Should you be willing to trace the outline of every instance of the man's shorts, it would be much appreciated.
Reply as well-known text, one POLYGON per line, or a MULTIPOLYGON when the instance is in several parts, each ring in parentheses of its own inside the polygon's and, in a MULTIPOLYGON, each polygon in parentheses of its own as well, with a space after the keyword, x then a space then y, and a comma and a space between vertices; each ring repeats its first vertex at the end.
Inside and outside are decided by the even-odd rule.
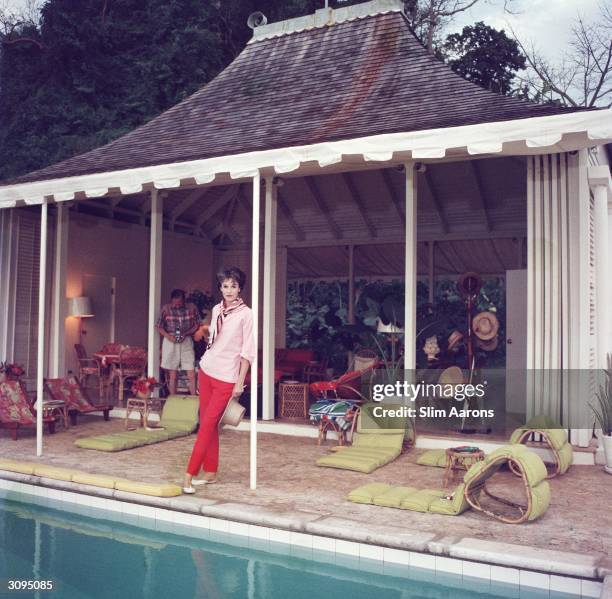
POLYGON ((192 337, 187 337, 180 343, 173 343, 164 337, 162 343, 162 353, 161 368, 171 370, 194 370, 195 366, 195 357, 192 337))

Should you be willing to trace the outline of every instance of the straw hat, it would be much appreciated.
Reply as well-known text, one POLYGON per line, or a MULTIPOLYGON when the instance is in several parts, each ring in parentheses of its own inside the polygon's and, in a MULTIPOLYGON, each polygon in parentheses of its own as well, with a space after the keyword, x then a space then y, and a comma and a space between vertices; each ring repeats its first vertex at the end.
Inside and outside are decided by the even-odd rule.
POLYGON ((442 371, 438 380, 438 383, 442 385, 455 385, 464 383, 464 379, 462 371, 458 366, 452 366, 442 371))
POLYGON ((241 421, 247 409, 239 403, 235 398, 231 398, 226 407, 220 421, 219 426, 228 425, 236 427, 241 421))
POLYGON ((472 272, 468 272, 461 274, 457 281, 457 289, 462 296, 476 296, 480 291, 482 285, 482 281, 478 273, 472 272))
POLYGON ((472 329, 474 333, 480 340, 489 341, 496 337, 499 329, 499 322, 495 314, 491 312, 485 311, 476 315, 472 321, 472 329))
POLYGON ((476 338, 476 345, 481 349, 490 352, 495 350, 498 346, 498 338, 497 336, 492 339, 488 341, 486 341, 476 338))
POLYGON ((459 330, 455 330, 448 336, 448 341, 447 350, 449 351, 455 348, 463 339, 463 335, 459 330))

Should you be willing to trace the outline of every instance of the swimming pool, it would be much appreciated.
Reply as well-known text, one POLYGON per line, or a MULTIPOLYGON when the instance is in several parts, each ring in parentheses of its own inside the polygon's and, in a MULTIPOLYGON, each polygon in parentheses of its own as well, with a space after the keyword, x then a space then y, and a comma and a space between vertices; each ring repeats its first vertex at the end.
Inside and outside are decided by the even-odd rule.
POLYGON ((385 599, 439 598, 454 599, 512 597, 531 599, 546 597, 568 599, 573 596, 486 582, 461 576, 441 575, 431 571, 349 557, 323 552, 301 552, 298 548, 206 530, 195 531, 176 524, 150 522, 147 529, 145 521, 136 517, 113 522, 111 513, 87 509, 88 516, 55 509, 67 504, 57 502, 50 508, 0 498, 0 597, 49 597, 72 599, 107 597, 137 599, 200 597, 215 599, 235 598, 260 599, 366 598, 385 599), (6 593, 8 581, 36 581, 52 581, 54 591, 6 593))

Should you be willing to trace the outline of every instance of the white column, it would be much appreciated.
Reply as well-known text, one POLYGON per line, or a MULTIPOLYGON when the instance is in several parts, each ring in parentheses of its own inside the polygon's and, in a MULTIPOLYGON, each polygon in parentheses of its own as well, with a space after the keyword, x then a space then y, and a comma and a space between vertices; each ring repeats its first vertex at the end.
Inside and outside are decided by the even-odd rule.
POLYGON ((63 378, 65 369, 65 329, 66 307, 66 282, 68 238, 68 218, 69 212, 65 204, 60 202, 56 206, 55 239, 55 250, 53 276, 52 301, 50 364, 50 377, 55 378, 63 378))
POLYGON ((354 308, 355 292, 354 269, 354 246, 349 244, 348 249, 348 324, 354 324, 354 308))
POLYGON ((286 348, 286 316, 287 294, 287 262, 288 250, 287 246, 282 246, 277 253, 277 266, 276 270, 277 274, 276 285, 276 312, 275 316, 276 322, 276 348, 286 348))
POLYGON ((428 289, 429 291, 428 296, 428 300, 431 305, 433 305, 435 296, 435 268, 434 259, 435 241, 428 241, 428 289))
POLYGON ((609 229, 608 198, 612 198, 610 170, 608 166, 589 167, 588 178, 594 197, 594 210, 596 257, 596 278, 598 327, 597 325, 598 368, 606 368, 606 354, 612 352, 612 340, 610 334, 610 323, 609 308, 612 303, 612 297, 610 293, 610 281, 612 273, 610 259, 610 250, 609 229))
POLYGON ((159 334, 155 327, 161 300, 161 285, 163 222, 163 199, 156 188, 151 193, 151 215, 150 238, 149 289, 148 334, 148 361, 147 370, 148 376, 153 376, 159 380, 160 362, 160 339, 159 334))
POLYGON ((14 247, 13 209, 2 209, 0 213, 0 279, 1 283, 0 288, 0 356, 11 363, 13 354, 14 318, 15 302, 11 301, 15 285, 14 276, 14 247))
POLYGON ((406 219, 405 242, 405 304, 404 327, 404 369, 415 371, 416 366, 416 314, 417 262, 416 258, 417 246, 417 181, 413 163, 406 163, 405 168, 405 209, 406 219))
POLYGON ((38 310, 37 357, 37 386, 36 390, 37 404, 37 413, 36 426, 37 432, 36 451, 38 457, 42 456, 43 448, 43 412, 42 408, 43 398, 44 357, 45 341, 45 308, 46 286, 46 270, 48 207, 47 200, 44 198, 41 207, 40 240, 39 279, 38 310))
POLYGON ((251 366, 250 420, 250 489, 255 491, 257 483, 257 397, 258 375, 258 342, 259 308, 259 237, 260 215, 260 191, 261 177, 259 172, 253 177, 252 226, 252 267, 251 271, 252 285, 252 304, 254 344, 255 350, 253 362, 251 366))
POLYGON ((276 269, 276 234, 277 212, 277 189, 272 177, 265 177, 265 218, 264 255, 263 273, 264 277, 263 302, 262 357, 262 392, 263 396, 262 408, 264 420, 273 420, 275 416, 274 403, 275 328, 276 321, 275 316, 275 301, 276 293, 275 289, 276 269))

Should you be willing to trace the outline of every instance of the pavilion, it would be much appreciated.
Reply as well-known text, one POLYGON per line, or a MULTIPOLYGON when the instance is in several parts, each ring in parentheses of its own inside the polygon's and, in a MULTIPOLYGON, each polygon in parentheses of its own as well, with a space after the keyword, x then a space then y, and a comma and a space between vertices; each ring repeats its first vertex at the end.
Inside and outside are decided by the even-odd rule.
MULTIPOLYGON (((407 25, 400 0, 374 0, 345 8, 317 10, 315 14, 257 27, 245 49, 220 75, 190 97, 139 128, 102 147, 4 183, 0 189, 0 278, 9 282, 0 289, 0 353, 11 360, 19 343, 17 305, 19 239, 39 229, 39 254, 30 263, 40 265, 38 287, 31 286, 32 322, 37 322, 36 366, 38 396, 43 396, 43 375, 63 376, 66 369, 66 282, 69 272, 68 232, 73 218, 82 223, 104 219, 150 227, 148 243, 147 317, 149 374, 158 374, 159 342, 153 326, 162 300, 163 242, 165 235, 189 236, 200 245, 210 285, 216 262, 235 263, 249 272, 251 300, 263 349, 263 419, 273 419, 274 348, 284 343, 285 288, 288 276, 337 276, 345 259, 349 286, 360 269, 401 273, 405 281, 406 369, 415 367, 416 280, 419 274, 456 273, 473 268, 487 273, 526 268, 525 369, 595 369, 604 366, 606 352, 612 350, 612 324, 606 310, 612 299, 609 254, 612 219, 609 144, 612 140, 611 110, 570 109, 496 95, 459 77, 425 50, 407 25), (40 216, 20 218, 20 211, 38 204, 40 216), (260 321, 260 279, 263 283, 260 321)), ((256 485, 256 384, 252 384, 251 487, 256 485)), ((562 400, 580 410, 588 400, 565 390, 562 400)), ((42 454, 42 425, 39 421, 38 452, 42 454)), ((577 442, 588 443, 587 424, 577 442)), ((172 249, 179 256, 185 246, 172 249)))

